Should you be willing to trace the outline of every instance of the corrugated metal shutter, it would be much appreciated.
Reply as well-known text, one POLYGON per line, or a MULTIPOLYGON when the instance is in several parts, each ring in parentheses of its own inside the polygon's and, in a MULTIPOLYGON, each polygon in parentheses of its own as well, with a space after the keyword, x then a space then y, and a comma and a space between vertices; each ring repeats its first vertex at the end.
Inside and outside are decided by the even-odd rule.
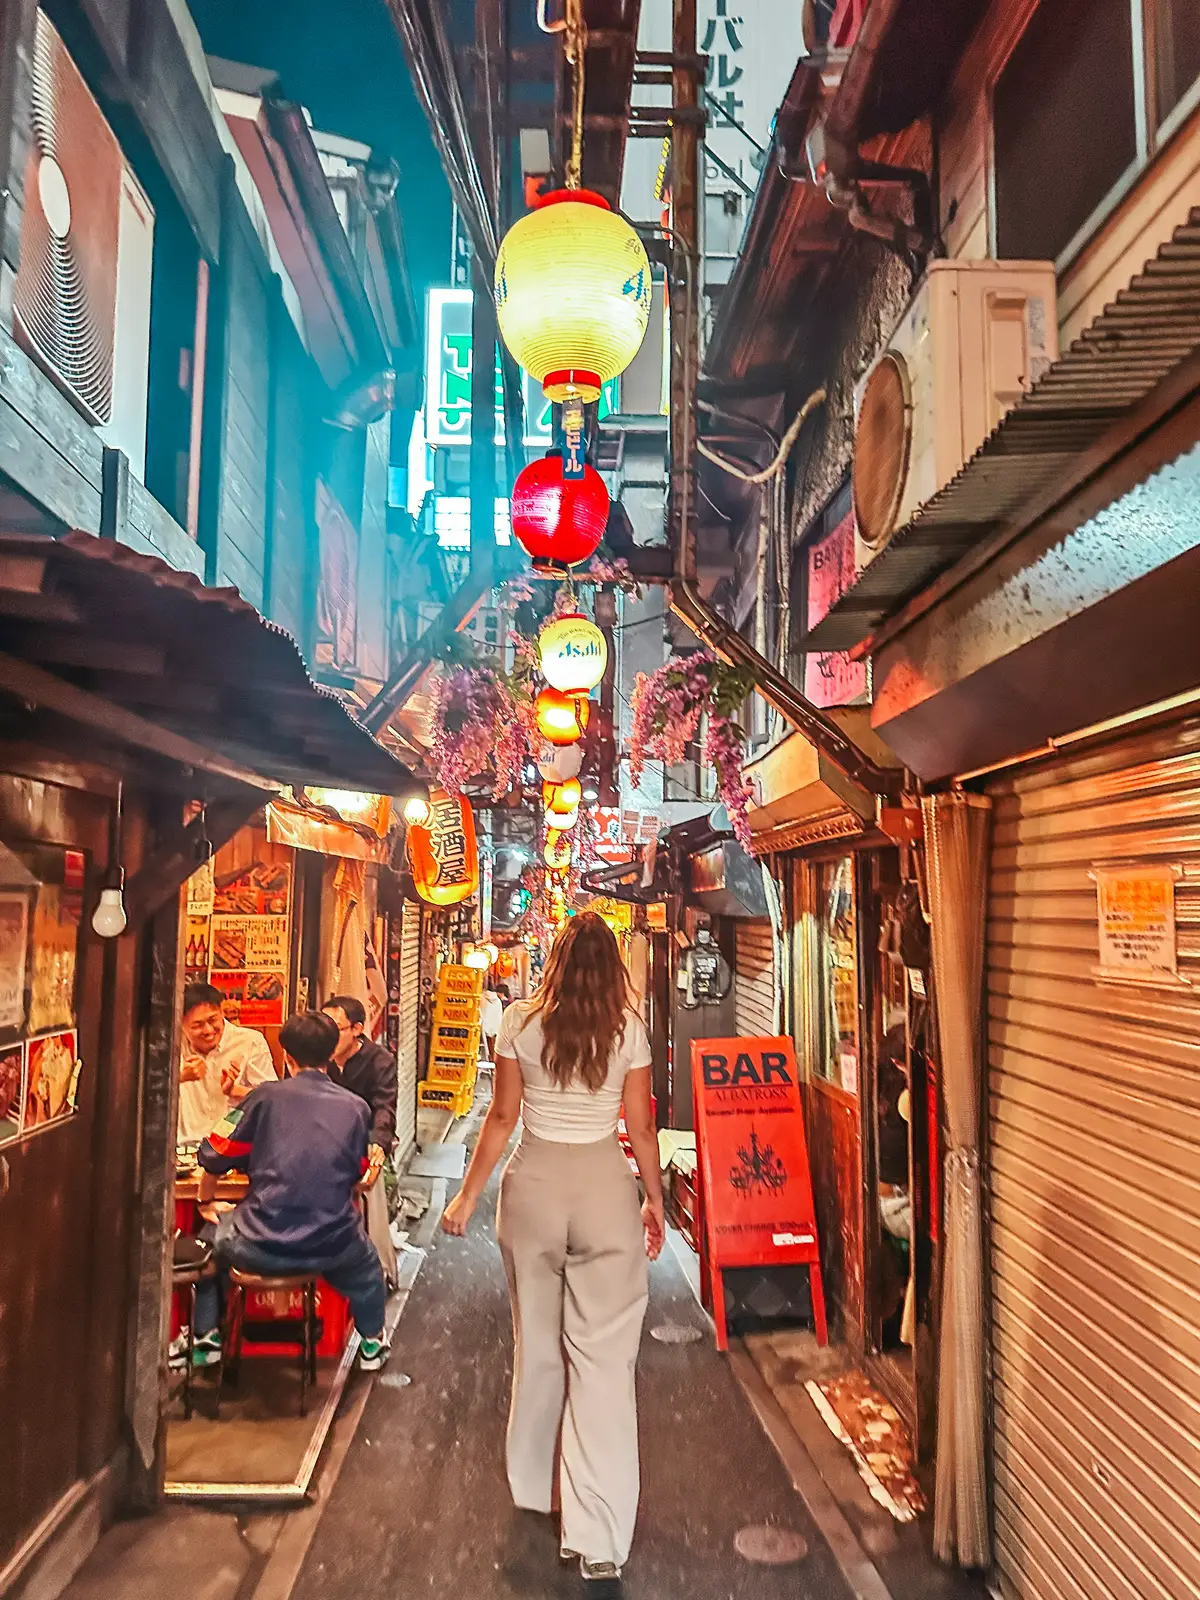
POLYGON ((735 1022, 738 1035, 748 1037, 775 1035, 775 985, 776 981, 773 937, 770 922, 746 920, 735 923, 735 1022))
POLYGON ((996 1549, 1002 1593, 1022 1600, 1180 1600, 1200 1594, 1200 726, 1192 723, 1017 773, 996 790, 990 892, 988 962, 989 1149, 996 1549), (1179 969, 1197 988, 1097 983, 1098 933, 1092 865, 1133 860, 1180 866, 1176 900, 1179 969))
POLYGON ((398 1114, 398 1149, 405 1153, 416 1139, 418 1057, 418 1018, 420 998, 419 970, 421 935, 421 906, 407 900, 404 905, 400 965, 400 1002, 398 1114))

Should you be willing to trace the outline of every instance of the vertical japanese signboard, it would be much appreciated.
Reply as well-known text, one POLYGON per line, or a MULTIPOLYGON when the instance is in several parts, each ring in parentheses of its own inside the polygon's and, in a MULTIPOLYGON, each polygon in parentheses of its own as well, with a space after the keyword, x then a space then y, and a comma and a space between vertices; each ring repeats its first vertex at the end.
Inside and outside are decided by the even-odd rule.
MULTIPOLYGON (((855 521, 852 509, 826 536, 809 546, 807 553, 807 588, 806 625, 812 630, 855 582, 855 521)), ((804 694, 817 706, 840 706, 865 702, 868 697, 868 669, 865 661, 856 661, 844 652, 809 652, 805 658, 804 694)))
POLYGON ((828 1341, 816 1222, 804 1122, 793 1044, 787 1037, 696 1039, 691 1043, 695 1123, 700 1172, 706 1266, 712 1289, 712 1306, 719 1350, 727 1348, 723 1272, 738 1267, 805 1265, 809 1269, 814 1326, 821 1345, 828 1341))
POLYGON ((706 107, 710 117, 706 140, 706 187, 710 193, 728 189, 733 174, 752 191, 756 187, 775 117, 803 48, 802 23, 803 6, 795 0, 700 0, 698 18, 699 50, 709 58, 706 107))

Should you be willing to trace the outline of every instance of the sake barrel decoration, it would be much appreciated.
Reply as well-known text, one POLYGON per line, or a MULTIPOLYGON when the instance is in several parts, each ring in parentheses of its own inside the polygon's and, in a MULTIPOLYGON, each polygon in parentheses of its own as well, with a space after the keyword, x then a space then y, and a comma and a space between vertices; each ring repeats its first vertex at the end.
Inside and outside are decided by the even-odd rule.
POLYGON ((590 718, 590 702, 586 695, 567 694, 551 686, 539 692, 535 702, 535 719, 539 734, 551 744, 557 746, 570 746, 583 737, 590 718))
POLYGON ((495 295, 500 335, 518 364, 540 382, 547 397, 556 403, 575 396, 589 402, 599 399, 603 385, 624 372, 642 345, 650 315, 652 275, 646 250, 634 229, 594 191, 563 189, 542 196, 535 209, 517 221, 502 240, 495 267, 495 295))
POLYGON ((603 680, 608 661, 608 646, 603 632, 587 617, 580 613, 568 613, 544 627, 538 637, 539 660, 542 673, 552 687, 568 694, 587 694, 603 680))
POLYGON ((434 788, 429 795, 429 814, 426 822, 409 824, 407 839, 408 861, 418 895, 430 904, 444 906, 457 904, 469 898, 479 888, 479 864, 473 812, 469 802, 464 796, 434 788))
POLYGON ((565 479, 562 458, 557 452, 530 463, 518 475, 511 495, 511 523, 513 535, 526 551, 536 571, 549 576, 561 575, 593 555, 606 531, 611 497, 600 475, 591 465, 585 465, 583 479, 565 479))

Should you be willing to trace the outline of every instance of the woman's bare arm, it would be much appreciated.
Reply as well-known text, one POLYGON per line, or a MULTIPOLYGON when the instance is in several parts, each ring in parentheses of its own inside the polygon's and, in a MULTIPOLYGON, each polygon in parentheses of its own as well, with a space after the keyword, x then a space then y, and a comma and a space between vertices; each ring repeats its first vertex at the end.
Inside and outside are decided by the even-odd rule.
POLYGON ((665 1241, 664 1207, 658 1142, 651 1102, 651 1068, 646 1067, 633 1070, 626 1075, 623 1092, 624 1116, 627 1133, 645 1192, 643 1214, 647 1235, 647 1250, 652 1259, 657 1259, 665 1241))
POLYGON ((496 1057, 493 1100, 486 1116, 460 1191, 444 1212, 441 1225, 446 1234, 462 1236, 492 1173, 508 1144, 519 1120, 522 1100, 522 1079, 517 1058, 500 1055, 496 1057))

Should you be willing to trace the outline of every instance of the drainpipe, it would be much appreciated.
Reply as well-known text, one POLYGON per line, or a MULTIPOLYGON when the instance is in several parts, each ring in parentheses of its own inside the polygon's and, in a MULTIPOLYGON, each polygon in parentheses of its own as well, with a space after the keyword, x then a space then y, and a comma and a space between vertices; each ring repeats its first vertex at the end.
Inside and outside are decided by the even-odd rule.
MULTIPOLYGON (((751 671, 760 695, 852 781, 873 795, 893 795, 899 787, 900 775, 877 766, 785 676, 711 608, 698 588, 693 533, 693 480, 696 445, 695 386, 699 368, 697 202, 699 188, 698 129, 692 120, 681 116, 673 126, 671 150, 675 271, 672 284, 673 302, 671 368, 671 484, 670 529, 676 565, 670 591, 672 609, 722 661, 751 671)), ((696 104, 698 87, 684 60, 695 50, 696 0, 674 0, 674 49, 673 96, 675 107, 696 104)))

